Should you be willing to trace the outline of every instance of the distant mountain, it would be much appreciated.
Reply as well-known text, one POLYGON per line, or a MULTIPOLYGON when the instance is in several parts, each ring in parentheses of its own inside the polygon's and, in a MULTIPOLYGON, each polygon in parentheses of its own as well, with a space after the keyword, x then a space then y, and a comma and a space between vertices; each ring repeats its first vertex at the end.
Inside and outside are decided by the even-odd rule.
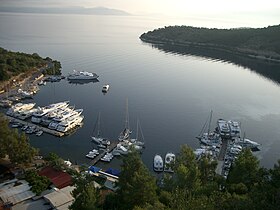
POLYGON ((81 7, 68 7, 64 8, 56 7, 0 7, 0 12, 24 13, 36 13, 55 14, 79 14, 98 15, 115 15, 126 16, 131 14, 121 10, 113 9, 102 7, 87 8, 81 7))

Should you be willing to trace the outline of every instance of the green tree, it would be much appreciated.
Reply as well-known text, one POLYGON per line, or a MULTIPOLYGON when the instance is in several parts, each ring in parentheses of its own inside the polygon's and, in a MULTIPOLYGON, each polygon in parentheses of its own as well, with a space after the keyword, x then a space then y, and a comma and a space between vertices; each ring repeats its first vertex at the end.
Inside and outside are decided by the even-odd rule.
POLYGON ((236 184, 243 183, 249 189, 260 181, 259 170, 260 170, 259 166, 259 162, 257 158, 252 154, 251 150, 247 149, 243 149, 240 154, 239 154, 237 159, 233 165, 229 173, 227 181, 228 184, 236 184))
POLYGON ((1 145, 0 152, 1 157, 8 155, 12 163, 19 164, 24 164, 29 163, 33 160, 34 156, 38 154, 38 150, 31 146, 28 138, 24 133, 20 134, 18 133, 16 129, 10 129, 8 126, 8 122, 4 117, 3 115, 0 115, 0 132, 1 136, 0 141, 1 145))
POLYGON ((140 207, 144 207, 149 204, 154 205, 157 201, 156 189, 157 189, 155 178, 150 175, 149 171, 143 163, 141 159, 139 154, 135 151, 131 152, 133 153, 129 153, 127 157, 123 161, 121 169, 121 173, 119 179, 118 188, 119 186, 118 195, 119 201, 121 208, 119 209, 132 209, 137 206, 140 207))
POLYGON ((72 194, 75 199, 75 200, 70 207, 71 210, 93 210, 98 209, 99 203, 100 201, 99 190, 95 188, 94 181, 92 177, 85 175, 86 176, 81 175, 77 177, 76 178, 74 182, 75 182, 75 187, 77 187, 73 190, 72 194))
POLYGON ((180 152, 176 159, 175 168, 175 175, 176 173, 175 184, 176 186, 182 189, 187 189, 190 191, 197 191, 201 184, 200 177, 200 173, 197 162, 196 163, 195 156, 193 150, 189 147, 185 145, 183 145, 180 150, 180 152))
POLYGON ((25 178, 28 183, 32 186, 31 189, 36 195, 40 195, 43 191, 47 189, 51 183, 48 178, 44 176, 40 176, 35 170, 30 170, 25 173, 25 178))

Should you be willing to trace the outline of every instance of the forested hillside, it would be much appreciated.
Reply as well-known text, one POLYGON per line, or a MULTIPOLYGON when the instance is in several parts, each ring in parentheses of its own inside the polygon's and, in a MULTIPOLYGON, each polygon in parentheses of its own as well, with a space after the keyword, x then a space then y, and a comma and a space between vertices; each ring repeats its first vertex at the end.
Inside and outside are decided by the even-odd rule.
POLYGON ((40 57, 37 53, 29 54, 18 52, 14 52, 8 51, 0 47, 0 81, 4 81, 9 79, 13 76, 15 76, 21 73, 24 73, 35 68, 38 69, 42 67, 44 67, 45 73, 52 74, 50 73, 54 72, 54 74, 60 74, 60 70, 61 66, 59 62, 57 61, 52 61, 52 59, 48 58, 48 57, 44 59, 45 58, 40 57), (51 68, 55 68, 51 71, 49 71, 49 69, 53 69, 51 68))
POLYGON ((231 52, 245 54, 247 55, 265 59, 271 59, 280 60, 280 24, 275 26, 271 26, 264 28, 242 28, 232 29, 200 28, 188 26, 170 26, 153 30, 143 34, 139 37, 142 41, 154 43, 165 44, 189 46, 202 46, 213 49, 220 49, 231 52))

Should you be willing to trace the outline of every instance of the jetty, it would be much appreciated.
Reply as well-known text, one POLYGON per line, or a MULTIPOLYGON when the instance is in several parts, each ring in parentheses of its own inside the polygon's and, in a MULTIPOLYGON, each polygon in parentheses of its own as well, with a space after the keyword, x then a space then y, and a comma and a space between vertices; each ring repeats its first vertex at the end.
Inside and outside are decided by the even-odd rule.
POLYGON ((119 142, 118 140, 110 140, 111 143, 110 144, 107 148, 108 149, 106 149, 101 153, 91 160, 90 165, 95 165, 107 152, 111 152, 115 147, 116 149, 116 147, 119 142))
POLYGON ((18 119, 14 117, 8 116, 5 117, 11 121, 21 123, 22 125, 33 126, 37 126, 35 127, 43 131, 43 132, 59 137, 63 137, 61 136, 67 135, 65 133, 50 129, 37 124, 35 124, 31 122, 26 121, 18 119))
POLYGON ((216 171, 217 174, 222 175, 224 163, 224 159, 227 151, 228 143, 228 139, 223 139, 222 137, 222 143, 218 157, 217 162, 218 163, 215 171, 216 171))

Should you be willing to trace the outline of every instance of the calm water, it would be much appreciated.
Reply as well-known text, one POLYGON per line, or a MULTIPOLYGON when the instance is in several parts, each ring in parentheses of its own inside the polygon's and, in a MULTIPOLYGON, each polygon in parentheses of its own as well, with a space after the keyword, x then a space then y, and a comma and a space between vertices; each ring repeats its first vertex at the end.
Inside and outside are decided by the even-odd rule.
POLYGON ((83 108, 85 117, 84 126, 73 135, 62 138, 57 138, 45 134, 41 137, 31 136, 31 144, 40 148, 42 155, 52 151, 57 153, 66 159, 80 163, 90 163, 84 156, 93 146, 90 141, 90 136, 99 111, 101 112, 101 119, 104 136, 110 138, 116 138, 124 126, 125 102, 127 97, 129 101, 130 125, 135 131, 137 117, 140 119, 145 138, 146 146, 142 156, 146 165, 151 169, 154 153, 164 154, 169 151, 177 152, 182 144, 187 144, 194 148, 198 146, 195 136, 199 133, 211 109, 214 111, 214 121, 219 118, 239 120, 247 137, 262 144, 262 150, 256 153, 264 167, 272 167, 279 157, 280 142, 279 138, 280 134, 279 124, 280 118, 280 86, 244 67, 214 59, 189 55, 182 55, 163 51, 141 42, 138 38, 142 32, 166 25, 175 24, 177 22, 165 22, 159 19, 140 17, 125 17, 68 15, 0 14, 0 46, 15 51, 21 51, 29 53, 37 52, 44 57, 48 56, 61 61, 64 75, 75 69, 96 72, 100 77, 98 83, 76 84, 69 84, 66 80, 59 83, 47 83, 33 99, 39 106, 54 102, 68 100, 78 108, 83 108), (101 88, 104 83, 110 83, 110 90, 107 95, 102 95, 101 88))

